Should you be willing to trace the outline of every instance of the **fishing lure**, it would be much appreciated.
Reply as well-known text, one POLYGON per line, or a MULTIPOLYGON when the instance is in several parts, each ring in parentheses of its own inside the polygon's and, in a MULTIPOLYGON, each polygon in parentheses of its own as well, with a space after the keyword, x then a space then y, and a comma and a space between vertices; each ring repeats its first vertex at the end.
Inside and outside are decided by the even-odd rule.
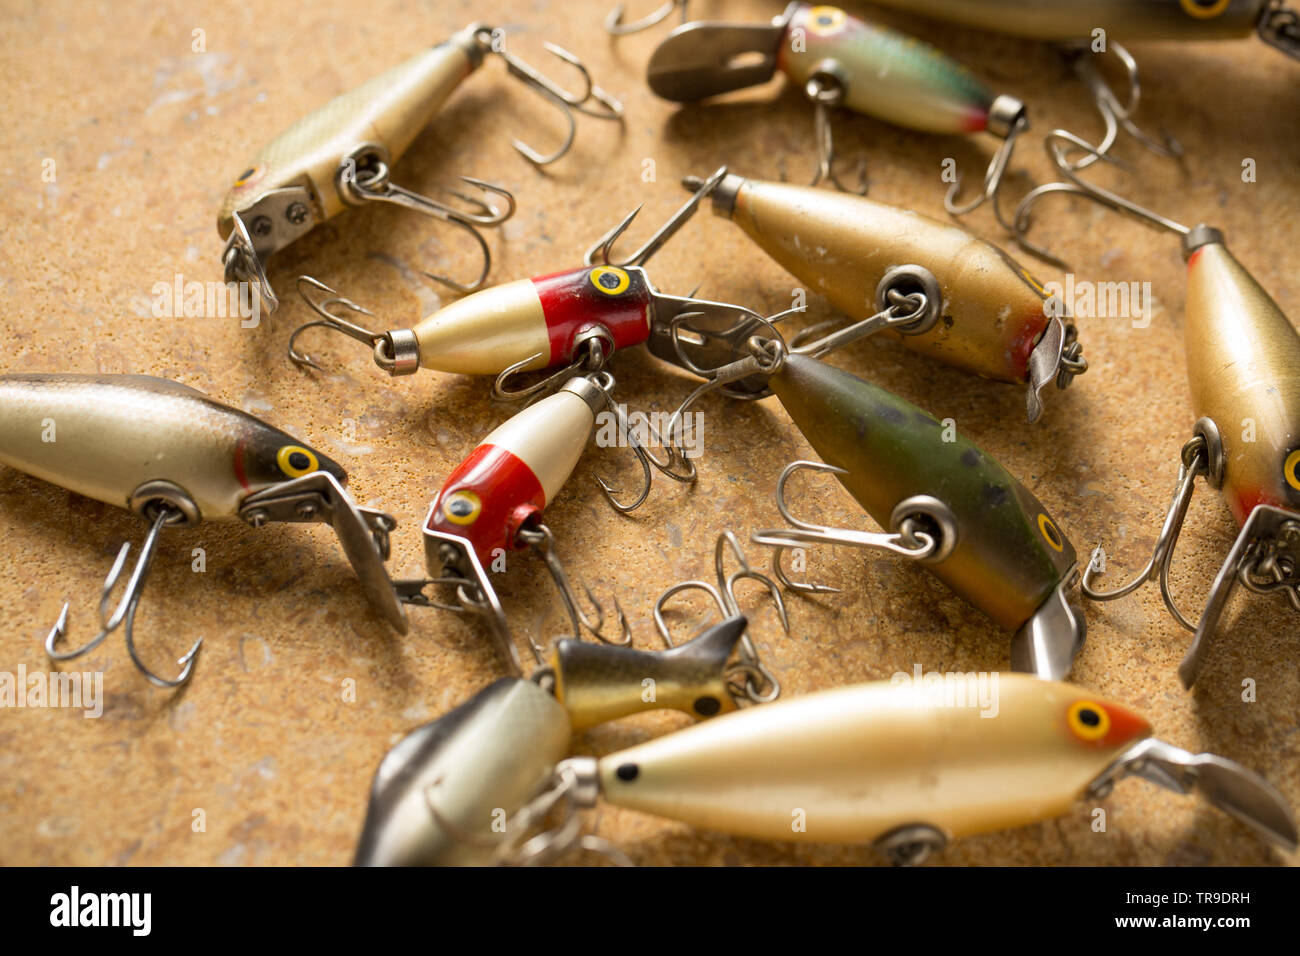
POLYGON ((875 385, 788 348, 772 325, 750 323, 705 339, 674 342, 682 366, 707 379, 678 407, 668 428, 708 391, 719 388, 732 397, 756 399, 773 393, 825 463, 798 461, 785 468, 778 482, 777 505, 791 528, 755 532, 754 542, 774 547, 773 568, 781 582, 796 592, 824 593, 835 589, 791 580, 781 567, 784 550, 818 542, 873 548, 921 562, 958 594, 1013 634, 1011 667, 1050 679, 1065 678, 1086 637, 1086 622, 1065 596, 1078 577, 1076 550, 1039 499, 987 453, 961 435, 945 433, 944 425, 917 407, 875 385), (805 469, 831 472, 887 533, 835 529, 808 523, 792 516, 784 491, 790 476, 805 469))
POLYGON ((226 243, 223 254, 227 282, 245 281, 256 284, 269 309, 274 310, 279 302, 266 277, 264 260, 347 207, 373 202, 392 203, 433 217, 467 232, 476 242, 484 259, 480 275, 467 285, 436 274, 432 278, 464 292, 481 286, 491 266, 490 251, 476 227, 498 225, 514 214, 514 198, 504 188, 466 176, 462 181, 508 202, 501 212, 486 202, 453 192, 472 207, 458 208, 402 188, 390 181, 390 170, 456 89, 491 54, 505 61, 508 71, 560 110, 568 123, 568 135, 559 149, 546 155, 516 138, 512 145, 530 161, 540 166, 559 160, 572 145, 576 128, 573 109, 608 118, 621 118, 622 106, 593 83, 581 61, 563 48, 548 43, 546 49, 578 70, 584 83, 581 95, 566 91, 504 48, 504 30, 476 23, 306 115, 266 146, 237 178, 226 195, 218 216, 218 231, 226 243), (602 105, 599 111, 585 104, 593 98, 602 105))
POLYGON ((611 805, 747 838, 824 843, 872 843, 897 862, 916 863, 955 838, 1043 821, 1066 813, 1078 799, 1104 797, 1118 780, 1133 774, 1180 794, 1194 791, 1271 842, 1292 851, 1298 846, 1294 817, 1284 798, 1257 773, 1209 752, 1196 755, 1154 738, 1147 719, 1079 687, 1013 674, 994 675, 996 720, 983 704, 989 690, 973 675, 948 675, 934 686, 878 682, 819 692, 724 716, 602 757, 572 757, 557 765, 551 786, 515 818, 511 845, 499 855, 512 862, 547 862, 579 844, 580 830, 572 825, 536 833, 544 811, 559 804, 589 808, 602 799, 611 805))
POLYGON ((101 631, 91 642, 69 652, 55 649, 67 628, 67 603, 45 641, 46 652, 53 660, 68 660, 89 652, 120 626, 134 665, 156 686, 173 688, 189 680, 202 639, 178 661, 183 670, 174 680, 156 676, 138 658, 132 635, 135 615, 163 527, 190 527, 206 520, 238 518, 257 528, 271 521, 331 523, 370 600, 394 628, 405 634, 408 622, 384 567, 395 519, 382 512, 356 505, 344 489, 346 471, 327 456, 257 418, 213 400, 197 390, 169 380, 141 375, 13 374, 0 376, 0 462, 82 495, 134 512, 151 524, 121 600, 110 614, 112 593, 125 567, 131 543, 123 544, 104 585, 100 605, 101 631))
MULTIPOLYGON (((959 203, 960 181, 952 184, 944 205, 954 216, 970 212, 989 200, 1007 230, 996 200, 1018 136, 1028 128, 1028 112, 1023 102, 1009 95, 995 95, 979 78, 932 46, 892 30, 863 21, 838 8, 794 2, 768 25, 695 22, 675 29, 652 54, 646 75, 654 93, 674 102, 692 102, 768 81, 778 70, 802 87, 815 109, 818 170, 813 186, 826 179, 843 190, 833 170, 834 146, 829 110, 840 107, 921 132, 956 135, 987 131, 1003 140, 988 166, 983 193, 968 203, 959 203)), ((865 193, 865 176, 856 191, 865 193)))
POLYGON ((788 630, 781 595, 775 584, 749 567, 733 534, 724 531, 714 549, 719 583, 687 581, 663 592, 654 613, 668 650, 648 651, 571 639, 556 641, 547 665, 527 679, 516 677, 499 680, 456 709, 408 734, 385 756, 376 773, 355 861, 356 865, 479 865, 491 862, 500 840, 493 827, 490 811, 512 816, 543 786, 555 764, 570 752, 570 735, 605 722, 658 709, 677 710, 699 720, 776 699, 780 684, 757 660, 733 591, 739 579, 758 580, 768 589, 788 630), (662 617, 663 604, 673 596, 693 587, 711 593, 724 613, 723 619, 687 643, 673 647, 662 617), (741 568, 729 575, 722 569, 727 546, 736 552, 741 568), (763 693, 754 693, 754 679, 770 685, 763 693))
MULTIPOLYGON (((1178 673, 1187 688, 1195 681, 1231 593, 1238 582, 1255 593, 1283 592, 1293 608, 1300 611, 1300 334, 1278 305, 1227 249, 1222 231, 1201 223, 1192 229, 1074 176, 1064 157, 1065 150, 1090 148, 1075 137, 1059 131, 1048 140, 1053 159, 1068 181, 1044 185, 1026 196, 1016 214, 1017 229, 1023 238, 1030 225, 1032 208, 1043 196, 1059 193, 1083 197, 1180 236, 1188 268, 1188 288, 1184 325, 1189 381, 1196 421, 1192 437, 1183 447, 1176 491, 1147 568, 1125 586, 1106 592, 1095 590, 1092 583, 1104 567, 1104 551, 1098 547, 1083 577, 1084 592, 1097 601, 1121 598, 1158 576, 1164 602, 1176 620, 1195 635, 1178 673), (1215 580, 1198 624, 1192 624, 1178 608, 1169 588, 1169 570, 1198 476, 1222 494, 1241 530, 1215 580), (1253 424, 1252 440, 1236 440, 1245 422, 1253 424)), ((1051 256, 1045 249, 1026 243, 1040 255, 1051 256)))
POLYGON ((536 680, 501 678, 452 711, 410 733, 387 753, 376 772, 354 866, 483 865, 491 862, 500 838, 493 839, 492 813, 512 816, 546 783, 555 765, 570 753, 572 734, 586 727, 649 710, 664 708, 684 710, 698 719, 737 709, 727 691, 722 667, 747 625, 743 616, 727 619, 673 652, 652 652, 566 639, 557 643, 552 669, 538 672, 536 680), (655 680, 656 696, 646 702, 646 680, 655 680), (686 707, 680 700, 694 694, 686 707))
MULTIPOLYGON (((1042 414, 1041 392, 1052 382, 1062 389, 1087 368, 1075 327, 1058 299, 1048 295, 1041 283, 998 247, 947 223, 860 197, 727 174, 711 192, 715 214, 733 221, 766 253, 810 288, 819 292, 850 317, 861 320, 865 306, 881 303, 872 285, 904 262, 930 273, 930 295, 941 304, 941 320, 921 327, 894 326, 888 329, 910 349, 994 381, 1027 385, 1027 417, 1033 423, 1042 414)), ((658 357, 673 361, 672 335, 660 334, 649 345, 658 357)), ((688 188, 699 186, 697 178, 687 179, 688 188)), ((914 279, 903 292, 917 291, 914 279)), ((703 318, 692 322, 704 328, 708 320, 703 318)))
POLYGON ((1300 17, 1281 0, 1050 0, 1026 3, 1021 0, 876 0, 883 5, 981 29, 1035 39, 1065 41, 1093 36, 1099 28, 1115 38, 1130 40, 1196 41, 1245 38, 1256 32, 1267 43, 1294 57, 1300 58, 1300 17))
MULTIPOLYGON (((646 342, 654 329, 665 329, 676 316, 689 312, 703 316, 754 316, 741 307, 660 293, 652 285, 643 265, 692 216, 701 201, 721 178, 720 174, 704 182, 694 196, 626 262, 596 264, 596 247, 588 251, 585 267, 490 287, 440 308, 409 329, 376 333, 363 328, 334 310, 341 309, 368 315, 372 313, 308 276, 299 280, 303 298, 320 318, 296 329, 289 341, 289 359, 299 366, 320 369, 319 364, 296 346, 298 335, 313 327, 329 328, 371 346, 376 364, 394 376, 413 374, 421 368, 459 374, 496 376, 493 392, 501 400, 523 399, 558 386, 577 373, 601 371, 613 352, 646 342), (544 380, 523 389, 511 386, 515 376, 538 370, 551 371, 544 380), (322 292, 335 297, 317 301, 310 292, 322 292)), ((639 206, 615 228, 621 233, 638 213, 639 206)))
POLYGON ((1028 3, 1018 0, 883 0, 884 5, 955 23, 1028 38, 1063 42, 1065 53, 1081 80, 1088 86, 1106 125, 1106 135, 1096 153, 1084 151, 1081 159, 1071 159, 1072 170, 1080 171, 1108 152, 1122 128, 1146 148, 1166 157, 1180 157, 1184 150, 1174 138, 1166 135, 1162 142, 1139 129, 1133 119, 1142 95, 1136 60, 1117 40, 1195 41, 1245 38, 1255 31, 1268 44, 1300 60, 1300 16, 1281 0, 1051 0, 1028 3), (1095 46, 1099 38, 1104 40, 1102 52, 1113 53, 1127 75, 1128 93, 1123 99, 1115 94, 1096 66, 1095 46))
MULTIPOLYGON (((644 487, 631 502, 618 501, 611 486, 599 477, 595 479, 614 508, 625 513, 639 506, 650 492, 652 459, 629 430, 626 416, 612 397, 613 377, 606 372, 572 377, 563 387, 519 412, 488 435, 450 475, 432 503, 423 527, 427 566, 434 577, 413 584, 403 596, 407 602, 478 614, 485 622, 514 675, 521 672, 521 664, 502 605, 486 571, 508 552, 531 548, 543 558, 578 637, 583 627, 602 641, 603 610, 588 587, 583 589, 596 612, 594 619, 583 611, 567 574, 555 551, 554 533, 542 522, 542 513, 568 479, 586 447, 600 412, 607 410, 641 463, 644 487), (423 586, 442 585, 454 589, 457 604, 435 602, 424 596, 423 586)), ((630 643, 631 634, 625 617, 615 601, 624 644, 630 643)), ((540 663, 543 650, 530 638, 531 650, 540 663)), ((660 468, 670 474, 670 463, 660 468)))

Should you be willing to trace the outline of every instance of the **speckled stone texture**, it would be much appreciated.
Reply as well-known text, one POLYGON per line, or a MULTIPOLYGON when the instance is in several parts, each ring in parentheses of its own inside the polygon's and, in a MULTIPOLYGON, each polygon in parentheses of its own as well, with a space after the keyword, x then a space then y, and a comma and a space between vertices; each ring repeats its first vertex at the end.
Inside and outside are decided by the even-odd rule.
MULTIPOLYGON (((361 345, 316 331, 304 340, 329 371, 308 375, 285 362, 287 335, 310 315, 293 291, 294 276, 309 272, 368 306, 383 327, 403 327, 446 300, 419 272, 473 273, 475 255, 454 230, 399 209, 349 210, 272 261, 283 308, 251 330, 228 318, 154 318, 152 287, 160 282, 221 279, 215 215, 225 189, 265 141, 310 109, 477 18, 507 27, 517 53, 571 83, 541 43, 554 39, 582 56, 601 85, 626 99, 623 125, 580 116, 576 148, 562 162, 537 171, 509 147, 515 133, 546 149, 564 132, 558 115, 493 62, 468 80, 393 171, 402 185, 433 192, 463 173, 499 181, 519 196, 519 214, 489 237, 497 282, 576 266, 585 248, 636 203, 646 203, 632 243, 683 201, 677 178, 728 163, 746 176, 811 175, 812 114, 799 92, 778 81, 711 106, 680 109, 648 94, 641 71, 662 30, 612 43, 599 28, 609 2, 399 2, 229 5, 9 2, 0 47, 4 185, 0 190, 0 370, 147 373, 177 379, 292 431, 346 464, 357 499, 395 514, 394 573, 423 573, 419 523, 444 476, 510 410, 489 401, 488 382, 430 373, 389 381, 361 345), (205 31, 206 53, 191 52, 196 28, 205 31)), ((376 763, 402 733, 446 711, 503 672, 501 662, 475 621, 416 609, 410 634, 399 639, 367 606, 326 526, 253 528, 231 523, 165 534, 136 630, 149 661, 164 671, 198 634, 206 639, 191 687, 169 695, 139 678, 117 636, 71 667, 104 671, 104 716, 49 709, 0 712, 0 860, 12 864, 341 864, 350 861, 376 763), (205 549, 206 572, 192 571, 193 548, 205 549)), ((833 360, 956 423, 1035 491, 1083 553, 1104 541, 1114 569, 1138 569, 1148 558, 1192 422, 1180 334, 1185 291, 1177 240, 1090 205, 1055 199, 1042 207, 1038 234, 1071 260, 1079 279, 1150 282, 1158 305, 1148 328, 1120 318, 1081 321, 1091 371, 1027 427, 1022 391, 945 369, 890 342, 857 344, 833 360)), ((1189 154, 1181 165, 1121 144, 1132 169, 1094 174, 1174 217, 1220 225, 1235 253, 1292 317, 1298 314, 1300 67, 1258 42, 1135 46, 1144 77, 1141 123, 1176 133, 1189 154), (1258 183, 1242 183, 1243 159, 1257 162, 1258 183)), ((1261 772, 1300 805, 1298 618, 1277 599, 1237 597, 1195 692, 1184 692, 1174 671, 1189 642, 1150 587, 1120 602, 1086 609, 1090 636, 1072 678, 1149 716, 1163 739, 1192 750, 1213 749, 1261 772)), ((569 568, 631 612, 638 647, 657 647, 649 615, 654 598, 674 581, 711 576, 713 535, 775 525, 774 486, 783 463, 812 453, 775 401, 739 405, 705 400, 705 454, 695 488, 659 481, 651 500, 630 518, 612 512, 593 483, 596 474, 636 480, 630 454, 592 447, 547 515, 569 568)), ((853 550, 811 551, 808 574, 845 590, 820 601, 790 598, 791 636, 753 595, 753 634, 790 696, 912 669, 983 671, 1008 667, 1008 636, 921 569, 853 550)), ((145 532, 132 515, 1 469, 0 670, 47 670, 40 642, 68 598, 74 641, 90 636, 99 586, 119 545, 145 532)), ((1296 864, 1205 804, 1127 780, 1106 801, 1108 832, 1092 832, 1091 800, 1056 821, 960 841, 937 864, 1296 864)), ((1040 135, 1061 124, 1096 139, 1101 127, 1083 89, 1049 47, 880 14, 939 45, 1030 105, 1034 126, 1013 163, 1039 183, 1051 178, 1040 135)), ((724 221, 702 214, 651 262, 656 285, 774 312, 788 307, 795 282, 724 221)), ((844 164, 868 152, 874 197, 942 217, 941 159, 954 156, 973 185, 995 141, 944 139, 837 115, 835 125, 844 164)), ((605 808, 590 823, 644 864, 863 864, 880 862, 869 848, 778 845, 746 841, 605 808)), ((1202 490, 1190 513, 1172 583, 1186 608, 1197 610, 1237 530, 1224 504, 1202 490)), ((521 554, 501 586, 517 629, 552 638, 567 625, 539 560, 521 554)), ((615 359, 621 393, 634 408, 670 409, 691 385, 638 350, 615 359)), ((600 754, 681 725, 681 715, 656 715, 595 729, 575 741, 575 752, 600 754)), ((801 513, 860 527, 862 513, 832 480, 801 485, 801 513)), ((754 20, 780 12, 778 3, 696 1, 697 16, 754 20)), ((996 240, 999 229, 986 208, 967 227, 996 240)), ((832 314, 815 296, 806 323, 832 314)), ((1044 281, 1061 273, 1023 256, 1044 281)))

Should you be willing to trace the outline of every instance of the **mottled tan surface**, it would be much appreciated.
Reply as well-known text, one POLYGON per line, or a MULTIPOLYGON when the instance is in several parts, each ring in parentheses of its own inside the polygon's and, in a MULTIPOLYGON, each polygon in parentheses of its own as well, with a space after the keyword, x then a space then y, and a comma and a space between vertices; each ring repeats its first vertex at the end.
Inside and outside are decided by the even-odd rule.
MULTIPOLYGON (((463 173, 499 180, 520 196, 519 214, 492 238, 496 281, 563 269, 634 203, 647 203, 638 236, 680 203, 677 176, 729 162, 738 173, 774 177, 783 156, 795 178, 810 170, 811 114, 796 92, 774 84, 716 108, 679 110, 648 95, 638 72, 661 32, 611 44, 598 28, 607 0, 566 3, 291 3, 239 5, 6 3, 0 50, 2 149, 0 371, 147 372, 179 379, 295 432, 349 466, 356 496, 399 517, 393 568, 412 575, 423 569, 418 524, 442 478, 508 411, 488 401, 485 382, 430 374, 389 382, 362 347, 335 336, 310 340, 332 371, 308 376, 285 363, 286 336, 308 314, 292 293, 292 277, 307 271, 343 289, 398 327, 439 301, 417 270, 473 270, 471 254, 447 228, 395 209, 349 212, 277 258, 271 273, 286 306, 252 331, 229 319, 156 319, 149 314, 154 282, 220 278, 214 216, 224 190, 262 143, 312 107, 477 17, 513 28, 515 50, 553 70, 541 41, 556 39, 584 56, 601 84, 627 98, 625 126, 582 118, 574 153, 540 173, 509 149, 515 131, 546 147, 562 131, 548 108, 491 62, 465 85, 396 170, 402 183, 429 191, 463 173), (193 29, 206 29, 207 53, 191 53, 193 29), (57 182, 42 182, 43 159, 56 160, 57 182), (658 181, 643 182, 644 160, 655 161, 658 181)), ((367 609, 328 528, 211 526, 165 536, 137 629, 152 663, 162 669, 199 633, 207 638, 192 686, 171 696, 137 677, 117 637, 79 663, 105 672, 108 705, 102 720, 50 709, 0 712, 0 860, 9 863, 341 864, 350 860, 374 765, 402 732, 449 709, 499 673, 501 664, 475 622, 420 610, 401 640, 367 609), (207 573, 190 571, 194 547, 207 549, 207 573), (194 809, 206 811, 206 832, 192 832, 194 809), (345 679, 357 682, 356 703, 341 699, 345 679)), ((1060 221, 1045 228, 1085 279, 1151 281, 1161 308, 1146 330, 1117 319, 1083 322, 1091 372, 1027 428, 1021 392, 943 369, 892 344, 859 344, 835 361, 956 422, 1030 485, 1083 551, 1105 540, 1117 568, 1138 568, 1149 552, 1191 422, 1179 331, 1185 286, 1176 241, 1093 207, 1055 203, 1060 221)), ((1223 226, 1236 253, 1293 317, 1300 313, 1300 193, 1295 189, 1300 68, 1257 42, 1138 48, 1146 81, 1142 120, 1175 130, 1190 152, 1184 169, 1124 146, 1137 167, 1125 188, 1173 215, 1223 226), (1241 183, 1242 157, 1258 161, 1259 184, 1241 183)), ((1149 715, 1162 738, 1189 749, 1214 749, 1263 772, 1300 805, 1298 619, 1274 600, 1238 599, 1195 693, 1183 692, 1174 670, 1188 643, 1151 590, 1087 613, 1090 635, 1074 679, 1149 715), (1243 679, 1258 681, 1258 702, 1241 702, 1243 679)), ((594 474, 634 475, 622 454, 592 449, 547 515, 569 565, 633 612, 638 646, 654 646, 649 606, 667 584, 710 574, 712 535, 727 524, 741 533, 777 520, 771 496, 782 463, 809 451, 775 402, 739 406, 708 400, 702 479, 693 490, 665 483, 633 518, 614 514, 591 483, 594 474)), ((846 591, 823 602, 791 600, 792 637, 783 639, 769 608, 754 613, 754 630, 789 694, 888 676, 901 668, 988 670, 1008 665, 1008 637, 923 571, 859 552, 814 552, 809 573, 846 591)), ((88 635, 99 585, 119 544, 144 532, 134 517, 4 469, 0 555, 0 669, 47 667, 39 642, 69 596, 76 640, 88 635)), ((941 857, 945 863, 1258 864, 1288 861, 1203 804, 1129 780, 1108 800, 1109 832, 1092 833, 1087 802, 1059 820, 962 842, 941 857)), ((703 215, 652 262, 656 283, 774 311, 788 306, 792 281, 725 223, 703 215)), ((1096 136, 1083 91, 1046 47, 908 22, 1032 107, 1038 132, 1065 123, 1096 136)), ((940 158, 954 155, 973 177, 991 141, 950 141, 840 118, 843 156, 870 148, 874 197, 941 215, 940 158)), ((604 809, 597 828, 645 863, 868 863, 869 849, 790 847, 738 840, 604 809)), ((1174 582, 1188 608, 1198 605, 1236 530, 1225 507, 1209 493, 1194 502, 1174 582)), ((556 635, 564 621, 538 561, 522 556, 503 586, 519 627, 556 635)), ((667 408, 687 387, 641 353, 620 356, 614 368, 629 402, 667 408)), ((598 729, 576 742, 580 751, 601 753, 677 724, 665 717, 598 729)), ((839 524, 862 521, 852 501, 829 481, 801 494, 805 512, 839 524)), ((767 17, 778 4, 699 2, 701 16, 767 17)), ((1016 160, 1042 181, 1049 169, 1035 141, 1016 160)), ((969 225, 995 237, 993 218, 982 210, 969 225)))

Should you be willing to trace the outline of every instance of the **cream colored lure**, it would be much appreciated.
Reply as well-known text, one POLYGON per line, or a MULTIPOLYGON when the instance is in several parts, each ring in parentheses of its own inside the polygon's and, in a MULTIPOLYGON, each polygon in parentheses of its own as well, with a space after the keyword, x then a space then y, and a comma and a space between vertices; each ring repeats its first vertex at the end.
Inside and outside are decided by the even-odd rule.
POLYGON ((261 420, 216 401, 186 385, 150 376, 76 375, 0 375, 0 462, 88 497, 127 509, 136 490, 150 481, 166 481, 182 487, 197 506, 201 519, 236 518, 243 499, 249 494, 320 469, 344 483, 347 477, 343 468, 323 454, 261 420))
POLYGON ((598 794, 611 804, 745 837, 830 843, 876 842, 908 860, 955 837, 1023 825, 1061 815, 1086 793, 1101 793, 1126 773, 1139 773, 1180 793, 1196 787, 1212 802, 1292 850, 1298 836, 1286 802, 1260 777, 1231 762, 1209 754, 1194 755, 1150 738, 1149 722, 1121 706, 1073 685, 1006 673, 993 675, 951 675, 938 682, 872 683, 816 693, 726 715, 600 758, 572 758, 557 767, 556 779, 578 805, 593 804, 598 794))
POLYGON ((481 286, 490 268, 490 251, 476 226, 501 224, 514 212, 514 199, 506 189, 464 176, 465 182, 507 200, 508 208, 499 211, 483 201, 464 196, 468 206, 452 206, 399 187, 390 181, 391 165, 397 162, 458 87, 491 54, 503 58, 510 73, 541 94, 568 122, 568 136, 560 148, 546 155, 516 138, 514 148, 538 166, 556 161, 570 149, 575 131, 573 108, 604 118, 620 118, 622 105, 594 86, 582 62, 563 49, 547 43, 548 50, 580 71, 585 86, 579 94, 567 92, 504 48, 504 31, 475 22, 442 43, 418 53, 392 69, 335 98, 300 119, 264 147, 231 184, 218 215, 218 232, 227 241, 223 254, 227 282, 254 282, 272 311, 279 303, 265 275, 264 260, 351 205, 374 201, 392 203, 439 219, 471 234, 484 260, 478 278, 465 285, 442 276, 431 277, 466 292, 481 286), (583 104, 594 97, 602 105, 599 110, 583 104))
POLYGON ((393 517, 355 504, 345 490, 346 473, 337 463, 266 422, 216 401, 190 387, 164 379, 140 375, 18 374, 0 376, 0 462, 69 490, 134 512, 151 525, 116 609, 109 611, 131 547, 124 543, 104 585, 100 609, 101 629, 94 639, 69 651, 56 649, 68 628, 68 604, 44 641, 51 660, 70 660, 88 652, 121 627, 129 655, 148 680, 163 688, 175 688, 189 679, 202 638, 179 661, 183 668, 176 678, 159 677, 136 654, 133 633, 135 612, 164 527, 185 527, 210 519, 240 519, 257 528, 274 521, 330 523, 372 604, 403 634, 409 625, 385 566, 393 517))

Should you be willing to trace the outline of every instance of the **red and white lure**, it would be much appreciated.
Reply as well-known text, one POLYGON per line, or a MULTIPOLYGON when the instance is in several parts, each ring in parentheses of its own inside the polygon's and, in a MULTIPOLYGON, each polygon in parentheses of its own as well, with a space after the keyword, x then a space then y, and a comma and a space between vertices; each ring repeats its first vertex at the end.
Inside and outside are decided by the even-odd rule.
MULTIPOLYGON (((370 315, 365 309, 309 276, 299 278, 300 294, 320 318, 295 330, 289 342, 289 358, 297 365, 320 369, 318 363, 295 346, 298 335, 307 328, 328 327, 372 346, 376 364, 394 376, 412 374, 422 367, 455 374, 495 376, 494 395, 501 400, 522 399, 558 387, 575 374, 600 371, 614 352, 646 342, 655 329, 667 329, 680 314, 696 313, 740 320, 755 314, 738 306, 664 294, 654 288, 642 265, 688 220, 721 178, 720 174, 705 182, 668 222, 625 263, 597 263, 598 246, 587 253, 584 267, 498 285, 472 294, 435 311, 411 328, 375 333, 341 316, 335 309, 370 315), (551 370, 543 381, 517 390, 509 384, 518 373, 551 370), (317 301, 311 292, 325 292, 330 298, 317 301)), ((636 214, 635 210, 612 233, 622 233, 636 214)))
MULTIPOLYGON (((607 643, 630 644, 630 627, 615 601, 622 637, 613 641, 602 635, 603 611, 589 588, 582 588, 595 611, 592 617, 582 610, 576 592, 555 552, 554 534, 542 521, 543 512, 567 481, 585 449, 602 410, 615 415, 621 432, 639 458, 645 486, 632 503, 616 501, 612 487, 597 477, 597 483, 619 511, 629 511, 644 501, 650 490, 650 458, 628 429, 626 419, 610 395, 615 381, 607 372, 573 377, 557 391, 522 410, 488 435, 451 474, 432 503, 423 529, 428 570, 433 577, 406 588, 403 597, 408 603, 429 604, 455 611, 469 611, 482 615, 516 675, 521 671, 520 659, 509 630, 504 609, 488 574, 508 552, 532 548, 540 554, 553 578, 577 637, 583 628, 607 643), (423 588, 432 583, 454 588, 457 604, 434 602, 423 595, 423 588)), ((530 640, 534 655, 541 663, 544 650, 530 640)))

